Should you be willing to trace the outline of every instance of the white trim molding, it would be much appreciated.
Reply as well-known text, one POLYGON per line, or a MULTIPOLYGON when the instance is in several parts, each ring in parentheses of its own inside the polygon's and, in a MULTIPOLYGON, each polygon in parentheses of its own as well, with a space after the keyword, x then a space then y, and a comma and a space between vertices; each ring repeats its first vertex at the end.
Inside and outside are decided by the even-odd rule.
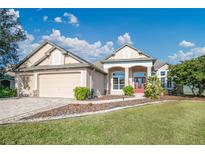
POLYGON ((108 63, 104 63, 103 66, 104 69, 108 69, 114 67, 119 67, 128 68, 136 66, 137 66, 152 67, 153 65, 152 61, 140 61, 136 62, 116 62, 108 63))

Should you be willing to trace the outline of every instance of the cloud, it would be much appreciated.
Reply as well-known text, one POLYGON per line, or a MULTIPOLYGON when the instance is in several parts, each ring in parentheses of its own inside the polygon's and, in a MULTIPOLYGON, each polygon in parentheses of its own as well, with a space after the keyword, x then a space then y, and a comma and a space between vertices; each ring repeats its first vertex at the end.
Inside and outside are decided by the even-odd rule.
POLYGON ((192 48, 191 50, 184 52, 186 51, 181 50, 174 54, 170 56, 168 56, 168 61, 171 63, 175 64, 181 61, 189 60, 193 58, 199 57, 200 56, 205 55, 205 47, 195 47, 197 48, 192 48))
POLYGON ((56 17, 55 19, 54 17, 54 22, 58 23, 62 23, 63 22, 61 17, 56 17))
POLYGON ((79 27, 79 22, 76 16, 70 13, 65 12, 64 15, 64 17, 68 17, 68 23, 69 23, 77 27, 79 27))
POLYGON ((44 16, 43 19, 43 21, 47 21, 48 20, 48 16, 44 16))
POLYGON ((11 15, 13 17, 12 20, 17 21, 17 20, 20 16, 19 13, 20 12, 13 9, 8 9, 6 13, 7 15, 11 15))
POLYGON ((18 46, 19 46, 18 52, 19 50, 20 54, 20 59, 24 58, 25 56, 26 55, 27 55, 37 47, 41 44, 37 43, 34 42, 35 39, 33 35, 29 34, 26 32, 25 31, 26 35, 26 40, 19 42, 18 46))
MULTIPOLYGON (((15 22, 17 21, 20 16, 19 13, 20 12, 13 9, 7 9, 6 13, 5 14, 10 16, 11 18, 10 17, 7 21, 8 23, 15 22)), ((9 32, 12 34, 17 34, 21 31, 24 31, 22 26, 18 23, 17 24, 10 27, 7 28, 9 28, 9 32)))
POLYGON ((119 45, 129 44, 133 44, 133 43, 130 36, 128 32, 127 32, 123 35, 118 36, 118 37, 117 41, 119 45))
POLYGON ((178 44, 183 47, 194 47, 196 45, 194 43, 186 41, 187 40, 184 40, 178 44))
POLYGON ((53 29, 51 34, 42 36, 43 41, 44 40, 46 39, 51 41, 68 50, 74 53, 79 56, 89 60, 95 60, 100 59, 105 56, 109 54, 114 50, 112 41, 109 41, 104 44, 103 45, 101 41, 97 41, 93 43, 90 43, 85 40, 82 40, 76 37, 73 38, 64 36, 61 34, 60 30, 57 30, 53 29))

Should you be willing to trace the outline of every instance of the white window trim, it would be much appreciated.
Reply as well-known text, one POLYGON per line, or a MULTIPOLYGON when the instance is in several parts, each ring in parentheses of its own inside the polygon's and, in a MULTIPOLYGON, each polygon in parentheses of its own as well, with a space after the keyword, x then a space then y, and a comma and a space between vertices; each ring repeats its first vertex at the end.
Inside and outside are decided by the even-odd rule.
MULTIPOLYGON (((114 71, 116 72, 112 72, 112 83, 111 88, 112 86, 112 91, 122 91, 122 89, 115 89, 113 87, 114 83, 113 85, 113 73, 119 72, 123 72, 124 71, 114 71)), ((120 84, 118 84, 118 88, 119 88, 120 84)), ((125 73, 126 72, 124 72, 124 73, 125 73)), ((124 79, 125 81, 125 78, 124 79)), ((119 80, 119 79, 118 78, 118 80, 119 80)), ((124 85, 125 87, 125 84, 124 85)))
POLYGON ((163 77, 167 75, 167 74, 166 70, 160 70, 160 77, 161 76, 163 77), (163 75, 161 75, 161 73, 164 72, 166 73, 163 75))
POLYGON ((51 58, 52 65, 61 65, 62 63, 62 55, 60 51, 54 51, 51 58))

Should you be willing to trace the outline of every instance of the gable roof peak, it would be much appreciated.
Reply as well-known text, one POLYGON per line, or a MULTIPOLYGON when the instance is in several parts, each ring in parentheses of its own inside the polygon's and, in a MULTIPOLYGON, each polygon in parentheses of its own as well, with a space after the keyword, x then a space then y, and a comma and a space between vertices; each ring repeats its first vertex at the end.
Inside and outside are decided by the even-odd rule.
POLYGON ((107 57, 104 59, 106 60, 110 58, 110 57, 114 55, 119 51, 125 47, 128 47, 138 52, 138 53, 143 54, 148 57, 153 59, 157 59, 144 52, 136 48, 131 44, 129 43, 127 43, 123 45, 116 50, 107 57))

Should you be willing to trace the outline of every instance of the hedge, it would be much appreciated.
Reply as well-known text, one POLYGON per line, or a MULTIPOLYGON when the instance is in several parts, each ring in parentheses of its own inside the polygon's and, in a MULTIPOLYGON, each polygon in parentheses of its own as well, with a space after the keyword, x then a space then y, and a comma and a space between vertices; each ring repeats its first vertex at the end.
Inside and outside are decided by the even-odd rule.
POLYGON ((0 98, 14 97, 16 96, 16 89, 12 89, 5 87, 7 88, 0 86, 0 98))

